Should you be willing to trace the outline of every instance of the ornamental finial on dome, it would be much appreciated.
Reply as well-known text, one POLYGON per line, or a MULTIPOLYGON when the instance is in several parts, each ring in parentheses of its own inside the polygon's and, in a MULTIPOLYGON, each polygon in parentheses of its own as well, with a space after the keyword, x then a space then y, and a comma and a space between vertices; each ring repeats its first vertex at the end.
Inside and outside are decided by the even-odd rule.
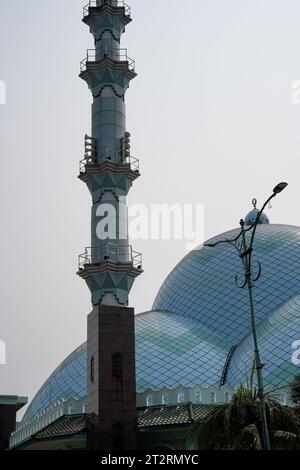
MULTIPOLYGON (((246 216, 244 220, 246 225, 250 226, 251 225, 254 223, 260 210, 258 209, 257 208, 257 202, 258 202, 256 198, 253 198, 252 202, 253 208, 246 216)), ((264 213, 263 212, 260 216, 258 223, 259 224, 269 224, 270 222, 268 216, 264 213)))

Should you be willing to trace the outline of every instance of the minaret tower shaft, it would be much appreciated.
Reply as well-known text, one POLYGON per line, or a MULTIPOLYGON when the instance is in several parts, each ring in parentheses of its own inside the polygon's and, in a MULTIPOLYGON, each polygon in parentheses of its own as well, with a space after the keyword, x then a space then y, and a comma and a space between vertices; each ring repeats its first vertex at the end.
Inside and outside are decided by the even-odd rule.
POLYGON ((120 40, 125 28, 131 21, 131 10, 122 0, 91 0, 84 10, 83 22, 88 25, 94 38, 95 48, 87 50, 87 56, 81 63, 80 77, 85 80, 93 96, 92 111, 92 128, 91 135, 85 135, 85 157, 80 163, 79 179, 86 183, 92 198, 91 231, 91 245, 79 258, 79 276, 85 280, 91 292, 93 309, 88 318, 87 351, 87 411, 90 418, 89 449, 136 449, 136 389, 135 364, 134 309, 128 307, 128 297, 135 278, 142 273, 141 255, 133 251, 128 241, 128 228, 126 198, 134 180, 140 176, 138 160, 131 155, 130 134, 126 128, 125 95, 131 80, 136 77, 134 61, 127 56, 127 51, 120 48, 120 40))
POLYGON ((98 0, 90 2, 84 10, 84 23, 88 25, 94 37, 95 49, 88 49, 86 58, 81 62, 80 77, 86 81, 93 97, 92 112, 92 136, 85 135, 85 157, 80 163, 80 179, 86 183, 92 197, 91 234, 91 245, 79 258, 79 274, 86 282, 91 292, 93 304, 128 305, 128 295, 135 278, 142 272, 141 255, 133 251, 128 241, 128 230, 126 198, 134 180, 140 176, 138 160, 131 155, 130 134, 126 128, 125 95, 131 80, 136 77, 134 61, 127 56, 127 49, 120 49, 120 40, 127 24, 131 22, 131 10, 122 0, 98 0))

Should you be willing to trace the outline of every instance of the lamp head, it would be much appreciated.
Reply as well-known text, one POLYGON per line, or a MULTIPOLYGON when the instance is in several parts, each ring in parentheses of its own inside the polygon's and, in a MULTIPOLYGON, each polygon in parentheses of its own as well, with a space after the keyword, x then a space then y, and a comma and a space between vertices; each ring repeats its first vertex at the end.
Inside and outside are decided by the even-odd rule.
POLYGON ((273 190, 274 195, 275 194, 279 194, 281 192, 287 187, 288 183, 284 182, 280 182, 282 183, 277 184, 273 190))

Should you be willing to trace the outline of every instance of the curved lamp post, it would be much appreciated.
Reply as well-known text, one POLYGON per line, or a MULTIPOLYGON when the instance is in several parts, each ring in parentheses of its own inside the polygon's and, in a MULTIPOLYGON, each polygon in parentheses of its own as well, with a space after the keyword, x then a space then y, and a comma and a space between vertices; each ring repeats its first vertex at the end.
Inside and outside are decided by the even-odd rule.
POLYGON ((266 201, 259 212, 258 212, 254 223, 247 228, 245 228, 245 223, 243 219, 240 220, 240 225, 241 229, 239 233, 235 238, 220 240, 215 243, 204 245, 210 247, 214 247, 222 243, 229 243, 236 249, 244 267, 244 278, 242 283, 239 283, 237 275, 235 278, 236 283, 239 288, 248 288, 249 303, 253 341, 254 345, 255 363, 258 387, 258 396, 260 403, 260 408, 262 424, 263 440, 263 447, 266 451, 270 449, 270 443, 266 412, 262 371, 264 364, 261 363, 256 329, 254 303, 253 298, 253 283, 258 280, 261 274, 261 266, 258 261, 258 273, 253 277, 252 262, 253 243, 260 217, 268 203, 278 194, 287 187, 287 183, 281 182, 273 189, 273 193, 266 201), (250 241, 246 237, 247 232, 251 232, 250 241))

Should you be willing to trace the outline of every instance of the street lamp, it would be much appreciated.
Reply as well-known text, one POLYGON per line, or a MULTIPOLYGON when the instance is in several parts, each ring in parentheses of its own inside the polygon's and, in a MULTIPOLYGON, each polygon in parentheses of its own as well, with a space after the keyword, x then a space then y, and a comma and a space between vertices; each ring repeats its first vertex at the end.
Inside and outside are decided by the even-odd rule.
POLYGON ((258 274, 253 278, 252 263, 252 258, 253 244, 257 226, 262 213, 267 205, 271 200, 273 198, 287 187, 287 183, 281 182, 275 186, 271 195, 266 201, 259 212, 258 212, 254 222, 246 229, 244 219, 239 220, 241 229, 239 233, 235 238, 220 240, 215 243, 204 245, 210 247, 214 247, 222 243, 226 243, 230 244, 236 249, 244 267, 244 279, 242 283, 238 283, 238 275, 236 275, 235 280, 236 283, 239 288, 248 288, 249 303, 250 311, 252 333, 254 346, 255 361, 255 365, 257 377, 258 389, 258 396, 260 403, 260 408, 262 425, 263 439, 263 448, 266 450, 270 450, 270 443, 265 404, 264 390, 262 370, 264 364, 261 363, 257 337, 253 296, 253 283, 257 281, 261 274, 261 265, 258 261, 258 274), (247 232, 251 233, 249 244, 246 236, 247 232))

